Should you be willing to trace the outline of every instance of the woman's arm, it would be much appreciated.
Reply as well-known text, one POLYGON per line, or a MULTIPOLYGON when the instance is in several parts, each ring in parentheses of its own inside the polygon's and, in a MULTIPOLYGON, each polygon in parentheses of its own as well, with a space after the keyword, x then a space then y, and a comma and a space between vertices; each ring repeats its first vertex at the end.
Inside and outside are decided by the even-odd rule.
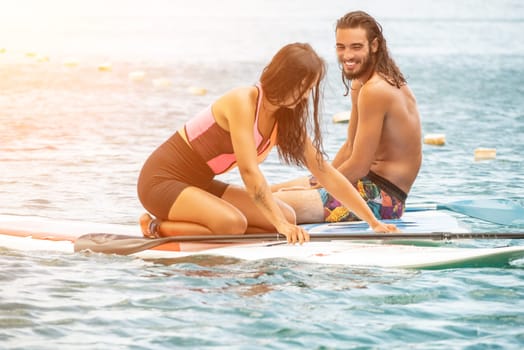
POLYGON ((353 185, 349 182, 347 178, 338 171, 330 164, 324 160, 319 163, 316 157, 316 152, 310 140, 309 139, 306 148, 306 157, 308 168, 328 192, 332 194, 346 207, 356 214, 360 218, 368 223, 375 232, 394 232, 398 231, 395 225, 385 224, 376 219, 374 215, 353 185))
POLYGON ((264 216, 268 219, 278 232, 284 234, 289 242, 303 242, 309 240, 309 235, 304 229, 287 221, 279 206, 277 204, 272 194, 271 189, 258 165, 257 158, 256 144, 253 133, 254 121, 253 117, 255 112, 254 103, 247 94, 241 93, 232 94, 222 99, 217 107, 221 109, 219 112, 225 118, 231 137, 233 147, 236 158, 239 171, 247 191, 255 204, 264 216))

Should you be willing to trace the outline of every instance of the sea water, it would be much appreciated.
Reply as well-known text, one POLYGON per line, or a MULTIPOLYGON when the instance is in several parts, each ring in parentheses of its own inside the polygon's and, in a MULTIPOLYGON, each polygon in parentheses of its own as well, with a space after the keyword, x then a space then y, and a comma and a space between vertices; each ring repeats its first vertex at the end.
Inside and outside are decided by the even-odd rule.
MULTIPOLYGON (((334 26, 337 19, 349 10, 364 9, 380 20, 391 52, 417 97, 424 133, 445 133, 446 144, 440 147, 424 145, 424 164, 409 197, 410 202, 443 202, 456 199, 506 198, 524 204, 523 138, 524 128, 524 5, 519 1, 264 1, 259 3, 236 0, 155 1, 138 1, 19 1, 12 5, 3 4, 0 13, 0 214, 127 224, 135 223, 142 210, 136 196, 136 178, 146 157, 190 117, 232 87, 254 84, 272 55, 287 42, 309 42, 329 64, 324 86, 323 125, 325 148, 331 159, 346 136, 346 125, 331 123, 332 116, 351 107, 342 85, 334 51, 334 26), (494 160, 474 161, 474 150, 479 147, 495 148, 498 154, 494 160)), ((309 349, 371 348, 376 349, 520 349, 524 344, 524 263, 518 261, 504 269, 453 269, 437 271, 370 269, 298 263, 281 259, 255 262, 201 258, 178 264, 156 264, 126 257, 48 252, 24 252, 0 249, 0 349, 168 349, 172 348, 309 349)), ((274 152, 261 167, 270 182, 279 182, 307 173, 302 169, 282 165, 274 152)), ((456 214, 472 231, 522 232, 523 228, 496 225, 456 214)), ((518 241, 478 241, 474 245, 491 246, 522 243, 518 241)), ((223 175, 225 181, 242 184, 236 171, 223 175)))

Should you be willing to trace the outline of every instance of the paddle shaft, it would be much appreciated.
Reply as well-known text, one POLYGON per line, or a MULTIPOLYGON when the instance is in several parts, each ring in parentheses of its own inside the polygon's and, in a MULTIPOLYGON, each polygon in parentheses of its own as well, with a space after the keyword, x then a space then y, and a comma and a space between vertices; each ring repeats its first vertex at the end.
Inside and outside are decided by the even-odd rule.
MULTIPOLYGON (((320 233, 310 233, 311 241, 353 240, 380 240, 403 239, 417 239, 440 240, 463 239, 524 239, 524 233, 460 233, 438 232, 430 233, 336 233, 332 234, 320 233)), ((223 235, 206 235, 184 236, 173 236, 153 239, 149 239, 129 236, 124 236, 112 235, 116 237, 123 237, 136 240, 154 241, 158 244, 177 243, 205 242, 228 243, 236 243, 254 241, 286 241, 285 236, 278 233, 263 233, 261 234, 223 235)), ((93 233, 79 238, 90 236, 90 239, 96 239, 97 236, 108 235, 104 233, 93 233)))
MULTIPOLYGON (((411 233, 407 234, 397 233, 365 233, 361 234, 351 233, 347 234, 343 233, 333 234, 318 233, 318 234, 313 233, 309 234, 312 241, 352 240, 380 240, 403 239, 419 239, 440 240, 463 239, 524 239, 524 233, 460 233, 435 232, 431 233, 411 233)), ((280 234, 253 234, 237 235, 203 236, 192 236, 172 237, 160 238, 175 242, 192 242, 196 241, 203 242, 209 242, 213 241, 220 242, 228 242, 232 241, 239 242, 243 242, 247 240, 252 240, 259 241, 263 240, 276 241, 281 241, 285 240, 285 236, 280 234)))
POLYGON ((431 210, 435 210, 439 209, 439 206, 437 204, 433 203, 426 203, 422 204, 415 204, 407 205, 405 211, 408 212, 414 212, 431 210))
MULTIPOLYGON (((102 233, 86 234, 78 238, 74 244, 74 251, 80 251, 87 250, 109 254, 113 254, 128 255, 145 250, 154 248, 164 244, 175 243, 196 243, 237 244, 259 242, 274 242, 275 245, 286 243, 285 236, 276 233, 265 234, 225 235, 203 236, 176 236, 153 239, 149 239, 138 237, 118 235, 102 233)), ((422 239, 441 240, 466 239, 520 239, 524 238, 524 233, 517 234, 503 233, 455 233, 435 232, 433 233, 411 233, 407 234, 395 233, 390 234, 372 233, 354 234, 356 233, 320 234, 316 234, 312 233, 310 236, 312 241, 329 241, 338 240, 342 241, 353 240, 367 241, 372 240, 388 240, 399 239, 418 240, 422 239)))

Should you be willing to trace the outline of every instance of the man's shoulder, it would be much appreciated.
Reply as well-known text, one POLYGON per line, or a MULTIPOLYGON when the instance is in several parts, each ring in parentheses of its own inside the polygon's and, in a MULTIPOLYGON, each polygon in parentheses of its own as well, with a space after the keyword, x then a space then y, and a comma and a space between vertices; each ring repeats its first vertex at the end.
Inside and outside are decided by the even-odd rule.
POLYGON ((397 93, 399 89, 395 86, 391 85, 388 81, 379 75, 375 75, 363 85, 360 92, 362 96, 365 96, 365 98, 380 99, 387 99, 393 97, 397 93))
POLYGON ((401 87, 407 85, 407 83, 403 83, 399 88, 393 79, 389 77, 385 76, 381 74, 375 73, 368 82, 377 89, 390 90, 392 91, 397 90, 401 87))

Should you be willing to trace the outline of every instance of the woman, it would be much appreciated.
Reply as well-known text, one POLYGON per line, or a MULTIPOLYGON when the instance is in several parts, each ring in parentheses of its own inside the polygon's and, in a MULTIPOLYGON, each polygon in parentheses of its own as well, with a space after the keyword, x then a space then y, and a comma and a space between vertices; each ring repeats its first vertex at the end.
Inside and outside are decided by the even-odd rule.
POLYGON ((278 232, 285 235, 290 243, 309 241, 309 234, 301 227, 296 225, 295 213, 287 204, 273 197, 270 187, 258 166, 273 146, 278 145, 279 156, 287 163, 305 165, 320 182, 329 184, 326 188, 336 194, 338 199, 368 223, 376 232, 388 232, 396 230, 395 225, 387 225, 377 221, 372 213, 353 186, 343 176, 324 160, 321 145, 319 114, 320 85, 325 73, 325 66, 323 61, 308 44, 295 43, 284 46, 264 69, 258 85, 238 88, 228 92, 186 124, 156 150, 147 160, 141 172, 138 183, 138 196, 143 205, 156 219, 147 214, 141 215, 140 224, 145 237, 180 235, 225 234, 239 234, 257 232, 278 232), (217 175, 225 172, 238 165, 245 188, 229 185, 213 178, 217 175), (314 137, 312 141, 308 135, 309 111, 308 96, 313 98, 313 113, 314 137))

